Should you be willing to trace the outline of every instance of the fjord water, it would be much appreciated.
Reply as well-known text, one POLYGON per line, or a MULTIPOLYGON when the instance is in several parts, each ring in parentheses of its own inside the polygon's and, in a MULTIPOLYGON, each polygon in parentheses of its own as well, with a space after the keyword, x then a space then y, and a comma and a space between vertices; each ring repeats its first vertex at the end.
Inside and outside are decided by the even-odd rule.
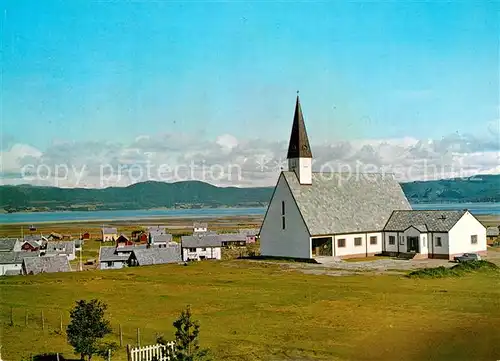
MULTIPOLYGON (((76 221, 142 220, 174 217, 179 218, 225 217, 226 216, 263 216, 267 208, 257 207, 253 208, 214 208, 192 209, 172 209, 150 210, 121 210, 99 211, 76 211, 54 212, 25 212, 4 214, 0 215, 0 224, 23 223, 60 222, 76 221)), ((451 210, 458 210, 467 209, 476 215, 483 215, 488 214, 500 216, 500 203, 439 203, 437 204, 412 204, 413 209, 422 210, 428 209, 451 210)))

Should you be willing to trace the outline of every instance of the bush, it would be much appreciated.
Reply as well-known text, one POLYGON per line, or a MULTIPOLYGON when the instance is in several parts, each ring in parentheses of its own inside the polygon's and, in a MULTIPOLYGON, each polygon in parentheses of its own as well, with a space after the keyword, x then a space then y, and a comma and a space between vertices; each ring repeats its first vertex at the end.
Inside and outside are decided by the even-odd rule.
POLYGON ((498 271, 499 267, 493 263, 486 261, 482 260, 480 261, 473 261, 461 263, 454 266, 450 268, 447 268, 442 266, 434 268, 425 268, 410 272, 408 275, 409 278, 432 278, 453 277, 462 276, 462 275, 476 271, 498 271))

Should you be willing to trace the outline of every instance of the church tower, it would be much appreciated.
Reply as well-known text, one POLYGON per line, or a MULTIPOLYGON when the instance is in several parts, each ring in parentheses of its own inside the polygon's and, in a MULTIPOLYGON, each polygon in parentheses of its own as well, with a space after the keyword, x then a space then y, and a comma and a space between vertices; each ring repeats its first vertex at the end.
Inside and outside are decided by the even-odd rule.
POLYGON ((289 171, 293 171, 297 176, 300 184, 312 184, 312 154, 310 148, 302 112, 300 102, 299 96, 297 95, 295 111, 287 155, 289 171))

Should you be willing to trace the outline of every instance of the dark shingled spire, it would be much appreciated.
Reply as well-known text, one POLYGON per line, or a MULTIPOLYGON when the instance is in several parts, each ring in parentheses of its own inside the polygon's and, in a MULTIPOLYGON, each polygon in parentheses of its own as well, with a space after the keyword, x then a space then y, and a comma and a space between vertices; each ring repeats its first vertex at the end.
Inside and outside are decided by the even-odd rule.
POLYGON ((297 96, 295 111, 292 129, 289 144, 287 159, 296 158, 312 158, 312 154, 310 148, 306 130, 303 116, 300 103, 299 96, 297 96))

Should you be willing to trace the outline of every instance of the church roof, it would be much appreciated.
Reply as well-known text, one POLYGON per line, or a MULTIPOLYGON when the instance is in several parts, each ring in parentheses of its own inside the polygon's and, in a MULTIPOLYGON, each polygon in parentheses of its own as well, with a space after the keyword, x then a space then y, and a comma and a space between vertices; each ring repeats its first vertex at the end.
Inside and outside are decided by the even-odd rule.
POLYGON ((309 143, 305 125, 301 107, 299 97, 297 96, 293 123, 290 138, 287 157, 288 159, 293 158, 312 158, 312 154, 309 143))
POLYGON ((384 228, 385 231, 403 231, 412 226, 422 232, 448 232, 467 211, 463 210, 443 211, 445 210, 414 210, 410 211, 396 210, 392 214, 384 228))
POLYGON ((410 210, 411 207, 399 184, 390 174, 376 174, 372 173, 355 175, 346 173, 312 173, 312 184, 306 185, 301 185, 295 173, 288 171, 281 172, 290 189, 311 236, 377 231, 381 232, 394 209, 410 210))

